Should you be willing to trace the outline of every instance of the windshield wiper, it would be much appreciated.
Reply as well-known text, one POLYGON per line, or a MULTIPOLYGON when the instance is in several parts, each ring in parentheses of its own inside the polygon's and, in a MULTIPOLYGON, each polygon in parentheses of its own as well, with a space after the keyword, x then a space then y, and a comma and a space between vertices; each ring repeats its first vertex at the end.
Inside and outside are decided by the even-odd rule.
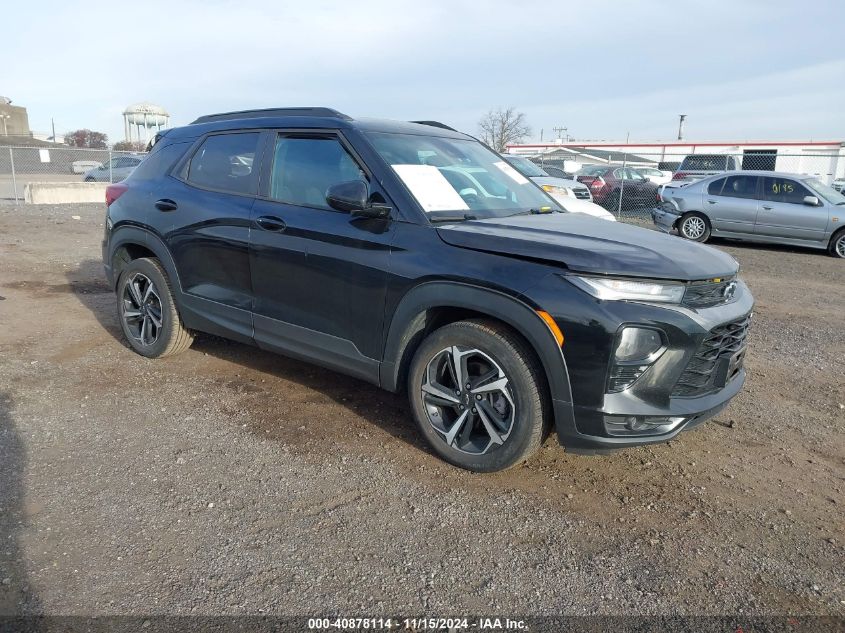
POLYGON ((430 217, 429 221, 433 223, 444 222, 452 222, 459 221, 476 220, 479 218, 473 214, 464 213, 463 214, 445 215, 434 217, 430 217))
POLYGON ((550 208, 529 208, 528 210, 522 211, 506 216, 507 217, 512 217, 525 215, 529 215, 550 214, 556 212, 550 208))

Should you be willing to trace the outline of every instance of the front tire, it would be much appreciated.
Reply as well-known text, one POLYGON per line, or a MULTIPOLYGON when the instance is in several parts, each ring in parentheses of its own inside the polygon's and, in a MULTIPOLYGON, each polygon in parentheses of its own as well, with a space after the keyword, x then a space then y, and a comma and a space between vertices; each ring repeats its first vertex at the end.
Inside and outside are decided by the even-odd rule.
POLYGON ((678 223, 678 231, 681 236, 688 240, 700 242, 706 242, 709 238, 711 234, 711 226, 708 218, 703 214, 696 212, 684 214, 678 223))
POLYGON ((841 258, 845 258, 845 229, 843 229, 832 236, 829 246, 829 254, 834 257, 841 258))
POLYGON ((118 319, 124 334, 132 349, 139 354, 149 358, 158 358, 178 353, 187 350, 193 342, 193 334, 184 327, 178 312, 169 280, 159 261, 151 258, 142 258, 131 261, 121 272, 117 285, 118 319))
POLYGON ((420 345, 411 363, 408 379, 408 390, 412 411, 422 434, 441 458, 456 466, 476 472, 492 472, 507 469, 530 457, 538 450, 548 431, 548 397, 542 370, 533 352, 520 337, 501 324, 484 320, 466 320, 446 325, 431 333, 420 345))

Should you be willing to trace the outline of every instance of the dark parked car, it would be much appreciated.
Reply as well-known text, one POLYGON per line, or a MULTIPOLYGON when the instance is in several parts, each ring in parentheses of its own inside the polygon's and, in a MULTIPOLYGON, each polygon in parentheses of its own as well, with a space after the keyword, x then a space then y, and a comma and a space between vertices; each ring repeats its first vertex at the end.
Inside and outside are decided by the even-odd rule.
POLYGON ((351 119, 327 107, 240 112, 202 117, 190 125, 161 132, 149 155, 124 183, 108 186, 103 259, 108 278, 116 291, 119 324, 133 349, 145 357, 161 357, 188 349, 196 331, 208 332, 330 367, 393 391, 406 390, 421 433, 445 460, 470 470, 493 471, 517 464, 537 450, 552 425, 566 449, 585 451, 666 441, 721 411, 744 383, 743 360, 753 301, 733 258, 712 248, 648 230, 562 212, 548 195, 479 141, 439 125, 351 119))
POLYGON ((626 211, 641 208, 653 208, 659 203, 658 187, 643 176, 633 168, 602 165, 588 165, 581 169, 578 174, 577 179, 588 186, 595 202, 612 212, 616 212, 619 208, 620 196, 622 201, 621 210, 626 211))

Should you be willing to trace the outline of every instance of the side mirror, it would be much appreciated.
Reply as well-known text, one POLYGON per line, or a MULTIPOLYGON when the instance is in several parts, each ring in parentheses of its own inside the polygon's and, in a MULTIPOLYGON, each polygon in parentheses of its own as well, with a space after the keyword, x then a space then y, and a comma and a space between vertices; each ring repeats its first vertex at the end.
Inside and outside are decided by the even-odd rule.
POLYGON ((361 180, 355 180, 338 183, 329 187, 326 193, 326 202, 330 207, 339 211, 348 212, 354 217, 362 217, 383 219, 389 217, 391 209, 388 205, 369 203, 369 192, 367 184, 361 180))
POLYGON ((805 196, 803 199, 803 204, 811 206, 820 206, 820 202, 817 196, 805 196))

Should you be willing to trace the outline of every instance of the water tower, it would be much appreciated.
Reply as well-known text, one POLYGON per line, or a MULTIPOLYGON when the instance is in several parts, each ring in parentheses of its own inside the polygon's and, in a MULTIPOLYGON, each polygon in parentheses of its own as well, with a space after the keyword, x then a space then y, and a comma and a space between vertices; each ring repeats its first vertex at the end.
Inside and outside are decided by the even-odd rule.
POLYGON ((164 108, 150 103, 139 103, 128 106, 123 113, 126 141, 147 143, 151 135, 150 130, 156 132, 168 126, 169 114, 164 108))

